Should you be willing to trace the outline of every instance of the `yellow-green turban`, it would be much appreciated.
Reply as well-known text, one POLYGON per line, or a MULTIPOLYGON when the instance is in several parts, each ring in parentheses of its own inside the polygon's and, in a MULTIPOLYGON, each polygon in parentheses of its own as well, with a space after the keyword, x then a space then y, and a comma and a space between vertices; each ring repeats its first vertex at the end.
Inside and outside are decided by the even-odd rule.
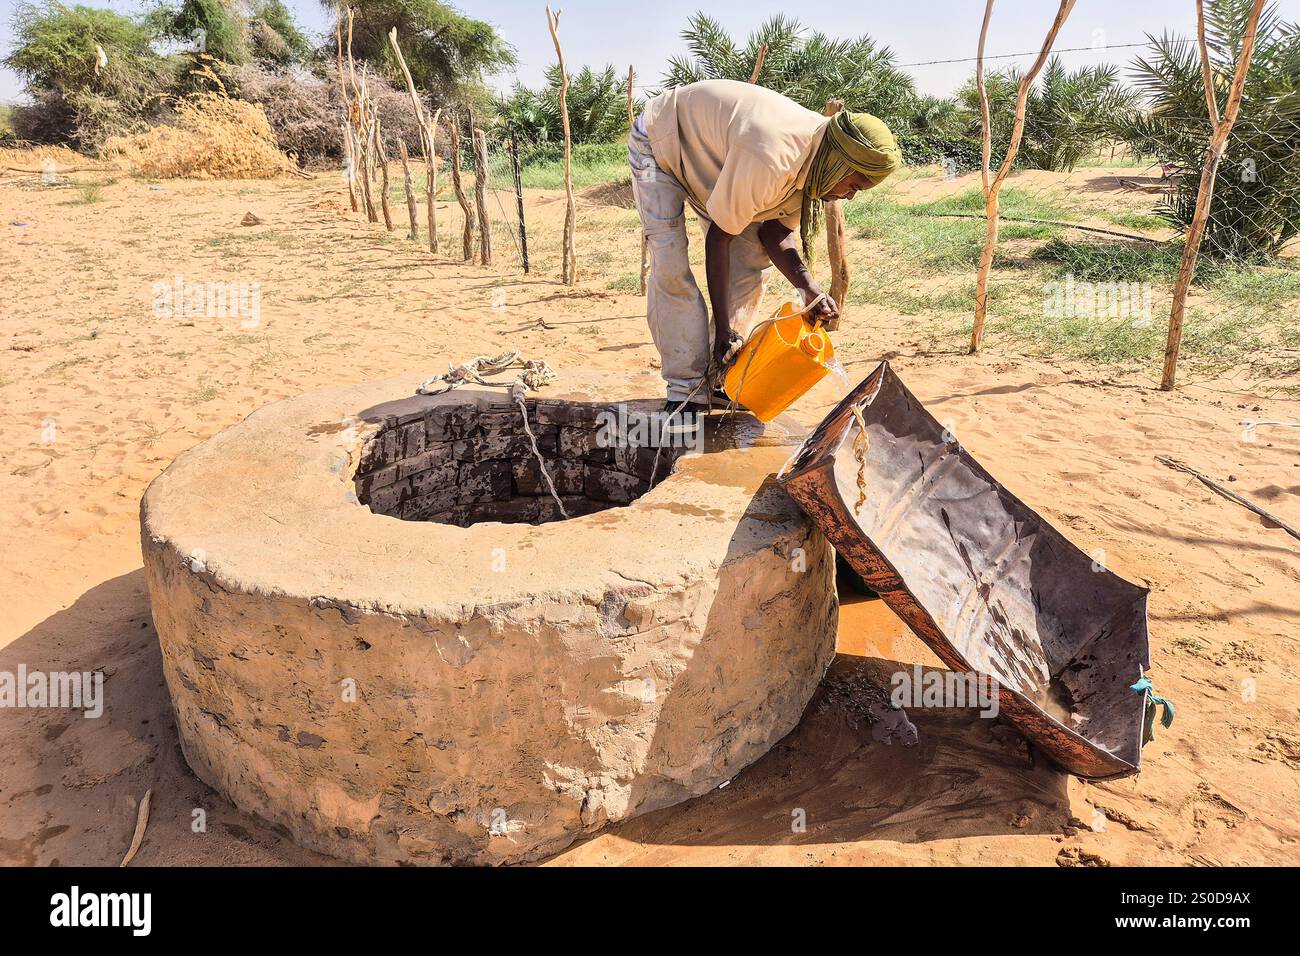
POLYGON ((811 166, 804 190, 801 217, 801 235, 805 258, 812 260, 812 242, 821 227, 823 215, 821 199, 846 176, 855 171, 870 177, 877 184, 901 165, 902 159, 895 137, 883 121, 869 113, 852 113, 842 110, 831 120, 811 166))

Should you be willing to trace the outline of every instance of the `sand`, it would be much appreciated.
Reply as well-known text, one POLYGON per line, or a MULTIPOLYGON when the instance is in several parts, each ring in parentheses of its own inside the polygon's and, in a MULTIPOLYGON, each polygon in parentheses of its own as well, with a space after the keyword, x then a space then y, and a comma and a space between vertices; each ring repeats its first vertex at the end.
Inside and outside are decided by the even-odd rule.
MULTIPOLYGON (((75 190, 0 187, 0 376, 4 552, 0 559, 0 669, 103 670, 109 704, 95 721, 64 710, 0 709, 0 863, 117 864, 131 841, 138 799, 153 788, 151 818, 137 864, 279 864, 327 862, 231 807, 191 775, 178 750, 141 568, 137 510, 144 488, 177 454, 271 401, 321 386, 445 368, 446 361, 516 347, 565 369, 646 370, 657 365, 639 296, 611 289, 601 273, 568 291, 551 271, 523 278, 504 254, 501 269, 435 259, 350 212, 338 178, 325 172, 312 181, 107 183, 100 202, 77 204, 75 190), (261 321, 159 314, 154 301, 178 273, 186 280, 259 283, 261 321), (263 224, 238 225, 250 210, 263 224)), ((878 602, 849 603, 843 612, 838 659, 796 730, 727 786, 695 801, 622 824, 555 857, 551 864, 1256 864, 1297 862, 1300 656, 1300 542, 1154 460, 1157 453, 1181 459, 1300 525, 1300 429, 1260 429, 1254 442, 1243 441, 1242 418, 1300 421, 1300 402, 1239 393, 1227 379, 1160 394, 1142 379, 1079 365, 934 348, 910 320, 876 307, 849 310, 843 359, 854 382, 887 356, 910 387, 1007 486, 1118 573, 1150 586, 1154 686, 1178 704, 1178 722, 1147 747, 1140 777, 1088 785, 1033 760, 1016 733, 967 709, 913 712, 922 742, 912 750, 872 742, 864 702, 901 665, 935 660, 878 602)), ((600 236, 579 233, 579 262, 634 261, 637 238, 625 210, 586 201, 578 213, 600 236)), ((530 194, 538 258, 551 267, 559 196, 530 194)), ((796 416, 811 424, 834 404, 839 388, 829 380, 799 403, 796 416)))

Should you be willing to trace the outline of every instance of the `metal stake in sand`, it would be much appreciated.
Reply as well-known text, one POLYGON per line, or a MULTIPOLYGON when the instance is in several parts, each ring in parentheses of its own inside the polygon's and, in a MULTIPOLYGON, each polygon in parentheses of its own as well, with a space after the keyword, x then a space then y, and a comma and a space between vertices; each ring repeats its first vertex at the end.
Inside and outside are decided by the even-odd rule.
POLYGON ((512 128, 510 136, 510 151, 514 184, 520 241, 520 249, 524 273, 528 274, 530 270, 526 231, 524 199, 522 190, 521 169, 519 158, 517 137, 515 132, 512 128))

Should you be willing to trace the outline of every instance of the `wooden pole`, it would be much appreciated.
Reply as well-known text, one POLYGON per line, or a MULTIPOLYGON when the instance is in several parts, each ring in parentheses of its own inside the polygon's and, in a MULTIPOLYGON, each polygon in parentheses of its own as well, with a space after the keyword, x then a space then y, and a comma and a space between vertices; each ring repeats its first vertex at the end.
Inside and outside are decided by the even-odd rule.
POLYGON ((344 172, 349 194, 351 209, 355 213, 359 208, 355 185, 355 160, 352 141, 351 123, 346 119, 340 125, 341 134, 343 138, 344 156, 344 172))
MULTIPOLYGON (((830 296, 839 307, 842 313, 846 306, 846 301, 850 280, 850 273, 846 252, 847 243, 844 211, 840 200, 833 200, 825 203, 827 245, 832 277, 830 296)), ((826 116, 833 116, 843 110, 843 101, 838 99, 827 99, 824 110, 826 116)), ((826 324, 828 329, 832 331, 838 329, 840 322, 837 320, 826 324)))
POLYGON ((480 248, 480 264, 486 266, 491 264, 492 257, 491 240, 491 226, 486 198, 489 177, 488 164, 488 152, 485 133, 482 129, 473 127, 472 131, 475 159, 475 196, 479 226, 480 248))
POLYGON ((523 272, 527 275, 530 271, 530 264, 528 252, 525 217, 525 210, 517 138, 515 131, 512 128, 510 136, 510 152, 515 192, 523 272))
POLYGON ((417 204, 409 161, 408 151, 404 141, 399 139, 399 154, 403 172, 403 181, 410 226, 409 237, 412 241, 418 241, 419 235, 417 204))
POLYGON ((451 162, 451 171, 453 190, 463 213, 464 223, 462 241, 463 255, 464 261, 472 261, 474 253, 473 246, 473 236, 475 221, 474 211, 468 200, 463 187, 460 166, 460 149, 459 114, 452 113, 449 123, 451 162))
POLYGON ((392 232, 394 227, 390 207, 389 190, 390 184, 387 153, 384 146, 381 120, 376 109, 374 129, 374 139, 376 158, 381 174, 381 206, 387 232, 392 232))
POLYGON ((548 4, 546 8, 549 31, 556 51, 561 80, 559 98, 564 144, 564 166, 566 201, 566 208, 563 239, 564 245, 563 256, 562 279, 565 285, 573 286, 577 280, 576 254, 574 240, 576 221, 576 207, 573 190, 571 171, 571 132, 567 104, 569 80, 558 35, 559 12, 553 13, 548 4))
POLYGON ((432 122, 428 122, 423 106, 398 41, 396 27, 390 29, 388 38, 406 85, 419 131, 420 146, 426 167, 426 208, 429 236, 429 252, 436 254, 439 250, 435 207, 436 191, 436 131, 440 110, 436 110, 432 122))
MULTIPOLYGON (((647 295, 647 278, 649 269, 648 256, 648 241, 643 228, 641 238, 641 257, 639 291, 642 296, 647 295)), ((635 76, 633 68, 630 64, 628 72, 627 89, 627 109, 629 128, 629 136, 634 123, 634 80, 635 76)))
POLYGON ((981 101, 982 133, 982 152, 981 181, 985 192, 986 235, 977 273, 976 304, 970 351, 973 355, 980 349, 987 313, 987 297, 989 277, 998 236, 999 193, 1003 183, 1010 173, 1023 136, 1027 98, 1031 87, 1046 61, 1058 33, 1077 0, 1060 0, 1059 8, 1038 56, 1029 70, 1022 78, 1018 88, 1012 132, 1006 156, 995 177, 990 181, 991 134, 988 102, 983 73, 984 49, 994 0, 987 0, 986 8, 979 41, 976 64, 976 79, 981 101))
POLYGON ((1171 312, 1161 384, 1162 391, 1174 388, 1184 320, 1186 298, 1192 281, 1211 206, 1217 172, 1227 145, 1227 141, 1238 114, 1244 85, 1252 56, 1258 22, 1264 0, 1255 0, 1250 13, 1224 114, 1220 115, 1214 91, 1214 80, 1205 38, 1203 0, 1197 0, 1197 25, 1203 83, 1212 134, 1206 149, 1205 158, 1198 189, 1195 211, 1186 237, 1183 255, 1173 291, 1171 312))
POLYGON ((427 140, 427 147, 425 151, 426 169, 426 210, 429 238, 429 251, 434 254, 439 253, 439 241, 436 218, 437 170, 436 138, 441 109, 435 109, 432 121, 424 127, 424 133, 427 140))
MULTIPOLYGON (((357 131, 357 146, 361 157, 362 189, 368 222, 378 222, 378 215, 373 202, 371 157, 370 144, 374 133, 367 118, 364 128, 357 131)), ((363 94, 363 115, 365 111, 365 99, 363 94)))
POLYGON ((756 84, 761 74, 768 51, 768 43, 763 43, 760 47, 757 54, 755 63, 748 81, 751 84, 756 84))
POLYGON ((351 119, 351 103, 343 70, 342 10, 339 10, 336 17, 336 57, 338 80, 344 111, 344 119, 340 127, 343 143, 345 170, 345 179, 347 184, 351 209, 354 212, 358 211, 358 201, 355 188, 355 161, 352 148, 351 119))

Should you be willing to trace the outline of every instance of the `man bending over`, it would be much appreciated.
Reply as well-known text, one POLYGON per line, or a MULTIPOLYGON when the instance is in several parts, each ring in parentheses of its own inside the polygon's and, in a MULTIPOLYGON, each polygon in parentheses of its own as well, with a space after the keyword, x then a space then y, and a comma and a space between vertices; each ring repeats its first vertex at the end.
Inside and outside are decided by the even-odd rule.
MULTIPOLYGON (((743 338, 750 330, 772 265, 803 295, 805 305, 823 295, 806 264, 822 218, 821 200, 852 199, 858 190, 871 188, 901 165, 901 154, 889 128, 873 115, 843 111, 828 119, 767 88, 735 81, 711 80, 665 91, 650 100, 628 136, 633 191, 651 259, 646 318, 660 356, 670 412, 681 409, 682 425, 691 429, 709 406, 709 372, 719 373, 733 344, 733 333, 743 338), (705 229, 705 270, 713 321, 689 265, 684 206, 689 201, 705 229)), ((808 314, 815 322, 838 319, 838 305, 826 295, 808 314)))

